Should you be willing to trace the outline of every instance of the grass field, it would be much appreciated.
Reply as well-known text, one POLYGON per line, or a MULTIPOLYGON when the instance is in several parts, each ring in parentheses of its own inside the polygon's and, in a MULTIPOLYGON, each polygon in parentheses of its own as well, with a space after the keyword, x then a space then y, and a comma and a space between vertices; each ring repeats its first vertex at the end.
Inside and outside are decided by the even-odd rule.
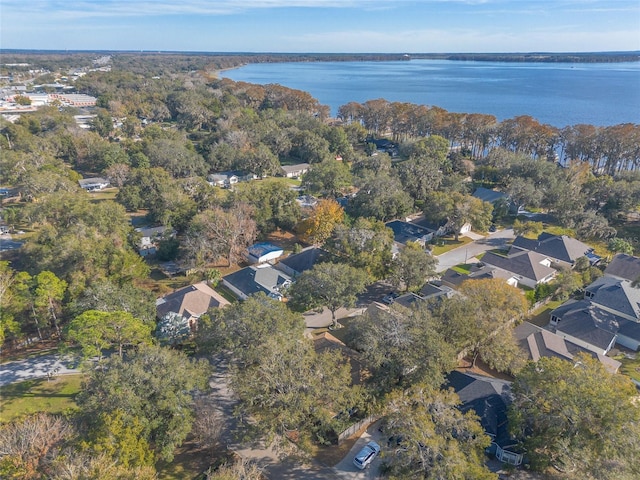
POLYGON ((29 414, 40 412, 55 413, 63 413, 67 411, 76 409, 75 397, 80 391, 83 374, 60 376, 50 381, 43 379, 28 380, 2 387, 2 394, 0 400, 0 422, 5 423, 29 414))
POLYGON ((460 236, 458 241, 455 241, 453 237, 449 238, 440 238, 436 241, 438 242, 432 249, 432 255, 437 256, 454 249, 469 243, 473 242, 472 238, 460 236))

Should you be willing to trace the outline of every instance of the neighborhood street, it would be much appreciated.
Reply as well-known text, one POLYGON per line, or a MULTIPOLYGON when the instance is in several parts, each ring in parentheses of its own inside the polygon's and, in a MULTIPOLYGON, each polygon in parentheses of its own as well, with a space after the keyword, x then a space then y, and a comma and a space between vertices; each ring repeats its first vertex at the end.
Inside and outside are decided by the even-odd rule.
POLYGON ((46 354, 0 364, 0 387, 16 382, 33 379, 47 377, 48 374, 55 375, 59 375, 75 373, 79 373, 78 365, 78 361, 71 356, 62 356, 58 354, 46 354))
POLYGON ((515 238, 513 229, 509 228, 492 233, 485 237, 447 252, 438 256, 437 272, 443 272, 452 267, 463 263, 467 263, 476 256, 487 251, 495 249, 504 248, 507 244, 507 242, 515 238))

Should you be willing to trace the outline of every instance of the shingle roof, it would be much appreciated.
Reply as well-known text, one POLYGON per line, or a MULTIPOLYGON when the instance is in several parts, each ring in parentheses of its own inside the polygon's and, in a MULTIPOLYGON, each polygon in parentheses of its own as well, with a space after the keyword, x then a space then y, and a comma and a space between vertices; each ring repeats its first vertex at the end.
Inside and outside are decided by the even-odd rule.
POLYGON ((616 311, 634 318, 640 321, 640 288, 631 287, 631 282, 610 277, 600 277, 585 289, 592 294, 591 302, 616 311))
POLYGON ((516 275, 533 280, 538 282, 551 275, 555 274, 555 270, 540 263, 545 260, 546 256, 530 251, 521 251, 505 257, 489 252, 483 256, 482 262, 488 265, 503 269, 516 275))
POLYGON ((572 263, 579 258, 585 255, 588 251, 593 250, 589 246, 575 239, 564 235, 560 236, 543 233, 539 235, 537 240, 528 239, 518 235, 511 246, 524 250, 534 251, 546 256, 568 263, 572 263))
POLYGON ((581 340, 602 350, 608 349, 614 339, 619 326, 619 322, 624 319, 587 302, 582 301, 571 304, 572 308, 556 309, 551 314, 562 319, 556 327, 556 331, 561 332, 581 340))
POLYGON ((291 173, 296 173, 304 170, 308 170, 310 166, 310 164, 306 163, 300 163, 302 164, 290 165, 285 165, 281 166, 282 171, 283 171, 288 174, 291 173))
POLYGON ((605 270, 604 274, 632 281, 637 280, 640 276, 640 258, 638 257, 620 253, 615 256, 605 270))
POLYGON ((401 244, 405 244, 409 241, 417 241, 422 239, 426 236, 430 236, 433 232, 427 228, 411 223, 398 220, 394 220, 386 223, 386 226, 392 230, 394 234, 394 241, 395 241, 401 244))
POLYGON ((160 319, 170 312, 176 313, 188 318, 194 317, 198 317, 207 312, 209 308, 223 307, 230 303, 218 293, 203 282, 200 282, 177 290, 156 300, 156 305, 157 315, 160 319))
POLYGON ((320 263, 328 259, 330 255, 327 251, 316 247, 310 247, 296 254, 290 255, 278 262, 289 268, 297 274, 300 274, 307 270, 311 269, 315 264, 320 263))
POLYGON ((578 353, 585 353, 596 358, 612 373, 616 373, 620 367, 621 363, 611 358, 601 354, 590 351, 565 339, 554 333, 536 326, 528 322, 523 322, 522 324, 514 328, 514 335, 519 341, 520 345, 528 355, 531 360, 536 361, 543 357, 556 357, 570 361, 578 353))
POLYGON ((246 295, 262 292, 268 295, 276 290, 282 285, 291 281, 289 276, 268 265, 263 267, 250 266, 225 276, 222 278, 227 282, 246 295))

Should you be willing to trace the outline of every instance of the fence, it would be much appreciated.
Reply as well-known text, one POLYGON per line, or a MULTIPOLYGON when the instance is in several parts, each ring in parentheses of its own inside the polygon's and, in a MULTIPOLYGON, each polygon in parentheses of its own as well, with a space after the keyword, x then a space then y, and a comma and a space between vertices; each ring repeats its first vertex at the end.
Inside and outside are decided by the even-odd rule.
POLYGON ((350 437, 361 429, 368 426, 377 420, 379 416, 370 415, 357 423, 349 427, 338 435, 338 445, 342 444, 344 440, 350 437))

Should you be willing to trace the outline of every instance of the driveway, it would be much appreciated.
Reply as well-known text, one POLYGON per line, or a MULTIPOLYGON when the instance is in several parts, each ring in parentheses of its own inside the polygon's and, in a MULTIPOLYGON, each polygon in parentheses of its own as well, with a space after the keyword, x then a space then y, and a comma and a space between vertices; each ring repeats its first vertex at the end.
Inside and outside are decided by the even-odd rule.
POLYGON ((0 364, 0 387, 13 383, 25 380, 47 377, 48 373, 58 375, 67 374, 80 373, 78 361, 71 356, 63 356, 56 354, 48 354, 0 364))
POLYGON ((359 470, 353 463, 353 459, 363 446, 372 440, 376 441, 381 447, 385 447, 386 443, 378 429, 380 424, 380 420, 371 425, 363 435, 359 438, 351 449, 347 454, 334 468, 340 478, 353 480, 360 479, 370 479, 370 480, 382 478, 380 472, 381 460, 379 454, 365 470, 359 470))
POLYGON ((513 229, 509 228, 492 233, 485 237, 447 252, 438 256, 438 265, 435 271, 442 272, 458 264, 469 263, 475 256, 490 250, 503 248, 507 248, 507 242, 515 238, 513 229))

